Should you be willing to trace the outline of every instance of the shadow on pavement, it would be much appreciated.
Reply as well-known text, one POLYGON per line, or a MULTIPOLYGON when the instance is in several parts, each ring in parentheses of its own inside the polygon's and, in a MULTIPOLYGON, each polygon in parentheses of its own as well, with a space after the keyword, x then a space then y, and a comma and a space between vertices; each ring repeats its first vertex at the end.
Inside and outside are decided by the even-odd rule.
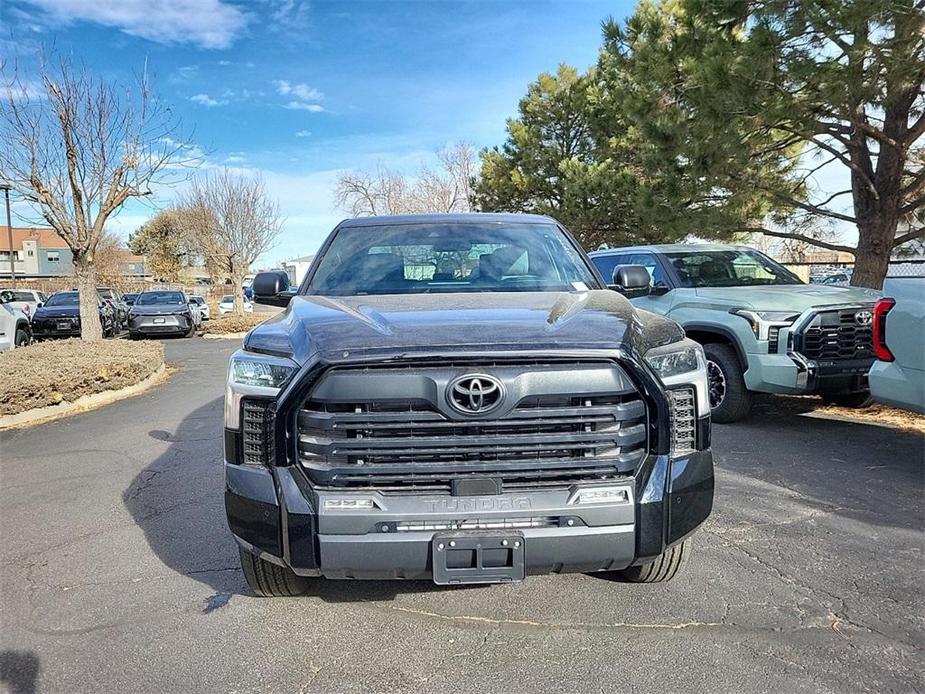
POLYGON ((34 694, 37 690, 37 681, 40 668, 40 660, 34 652, 8 650, 0 652, 0 683, 5 683, 10 694, 34 694))
POLYGON ((791 489, 817 500, 838 515, 879 525, 920 530, 925 486, 925 437, 916 432, 869 423, 812 416, 812 402, 804 409, 788 403, 775 404, 776 398, 762 398, 757 401, 754 413, 744 421, 729 425, 715 425, 713 431, 713 449, 721 468, 791 489))

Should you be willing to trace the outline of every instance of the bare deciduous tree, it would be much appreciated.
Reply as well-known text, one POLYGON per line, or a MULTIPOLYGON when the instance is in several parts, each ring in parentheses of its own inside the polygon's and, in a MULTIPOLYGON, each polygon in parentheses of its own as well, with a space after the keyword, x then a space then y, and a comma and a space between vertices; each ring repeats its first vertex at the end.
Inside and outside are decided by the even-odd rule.
POLYGON ((415 177, 408 177, 380 165, 375 172, 354 172, 342 175, 339 179, 336 191, 336 204, 353 216, 367 216, 387 214, 408 214, 434 212, 467 212, 471 210, 471 183, 476 170, 476 151, 469 143, 455 143, 436 152, 439 163, 438 167, 423 165, 415 177))
POLYGON ((225 269, 233 281, 236 313, 243 313, 242 285, 246 274, 259 257, 273 246, 281 230, 283 220, 280 216, 278 204, 269 197, 265 184, 259 177, 236 173, 224 169, 194 180, 184 203, 184 217, 200 239, 202 254, 208 263, 212 262, 225 269))
POLYGON ((103 238, 106 221, 129 199, 150 196, 155 185, 182 179, 184 167, 195 164, 188 142, 178 135, 179 123, 167 106, 153 97, 145 74, 133 84, 121 88, 62 58, 51 66, 46 63, 39 65, 37 85, 20 80, 14 68, 0 64, 3 94, 0 106, 0 178, 67 242, 70 248, 80 296, 81 335, 86 341, 103 338, 96 303, 96 256, 103 238))

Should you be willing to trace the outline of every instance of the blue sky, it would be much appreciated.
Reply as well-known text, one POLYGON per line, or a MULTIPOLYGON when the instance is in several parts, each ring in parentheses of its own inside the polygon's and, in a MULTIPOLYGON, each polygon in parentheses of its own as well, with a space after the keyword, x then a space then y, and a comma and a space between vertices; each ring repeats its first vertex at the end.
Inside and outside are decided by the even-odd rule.
MULTIPOLYGON (((600 22, 608 16, 624 17, 632 10, 632 2, 565 0, 558 2, 444 2, 255 0, 245 3, 220 0, 0 0, 0 25, 5 33, 0 49, 27 64, 42 44, 73 54, 98 74, 123 82, 142 70, 146 60, 159 97, 170 102, 207 156, 208 165, 226 165, 260 172, 287 217, 283 236, 265 263, 312 252, 343 214, 333 206, 333 187, 339 171, 383 165, 413 171, 447 141, 466 140, 481 148, 503 142, 505 119, 512 116, 531 79, 565 61, 583 69, 595 62, 600 42, 600 22)), ((112 227, 124 236, 153 214, 153 207, 131 204, 117 218, 112 227)), ((157 204, 168 205, 176 190, 159 190, 157 204)))

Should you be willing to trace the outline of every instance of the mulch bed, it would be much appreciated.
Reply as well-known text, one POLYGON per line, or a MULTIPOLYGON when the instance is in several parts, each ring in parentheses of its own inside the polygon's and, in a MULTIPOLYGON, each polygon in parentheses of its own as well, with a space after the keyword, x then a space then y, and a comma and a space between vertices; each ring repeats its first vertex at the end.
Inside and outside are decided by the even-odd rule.
POLYGON ((0 354, 0 416, 19 414, 28 410, 74 401, 83 396, 134 385, 150 376, 164 364, 163 346, 158 342, 132 342, 125 340, 107 340, 90 343, 75 339, 66 339, 39 343, 0 354))
POLYGON ((242 315, 228 314, 202 323, 200 330, 201 334, 211 334, 215 335, 245 333, 268 319, 273 314, 265 313, 246 313, 242 315))

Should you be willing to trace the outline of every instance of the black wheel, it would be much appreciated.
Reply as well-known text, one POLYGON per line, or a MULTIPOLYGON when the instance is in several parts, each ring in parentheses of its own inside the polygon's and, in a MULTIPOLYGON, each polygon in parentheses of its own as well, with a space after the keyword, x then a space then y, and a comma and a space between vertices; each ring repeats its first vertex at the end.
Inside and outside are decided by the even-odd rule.
POLYGON ((822 394, 822 399, 825 404, 854 409, 861 409, 869 407, 874 402, 868 391, 857 392, 830 394, 822 394))
POLYGON ((689 541, 685 541, 670 548, 651 563, 629 567, 621 572, 626 580, 636 583, 657 583, 671 580, 676 576, 683 566, 687 564, 691 548, 689 541))
POLYGON ((30 343, 31 339, 28 332, 22 328, 17 328, 15 333, 14 344, 16 348, 27 346, 30 343))
POLYGON ((190 338, 194 336, 196 331, 196 327, 195 323, 191 323, 189 330, 183 335, 186 338, 190 338))
POLYGON ((307 591, 309 584, 308 579, 298 576, 290 570, 262 559, 239 547, 240 560, 243 572, 248 585, 258 597, 289 597, 301 595, 307 591))
POLYGON ((719 423, 731 423, 744 418, 749 412, 751 405, 751 394, 747 389, 744 381, 743 370, 733 349, 725 344, 709 343, 703 346, 707 362, 707 370, 712 421, 719 423))
POLYGON ((139 333, 129 332, 129 336, 128 336, 130 340, 137 340, 141 338, 141 336, 139 333))

